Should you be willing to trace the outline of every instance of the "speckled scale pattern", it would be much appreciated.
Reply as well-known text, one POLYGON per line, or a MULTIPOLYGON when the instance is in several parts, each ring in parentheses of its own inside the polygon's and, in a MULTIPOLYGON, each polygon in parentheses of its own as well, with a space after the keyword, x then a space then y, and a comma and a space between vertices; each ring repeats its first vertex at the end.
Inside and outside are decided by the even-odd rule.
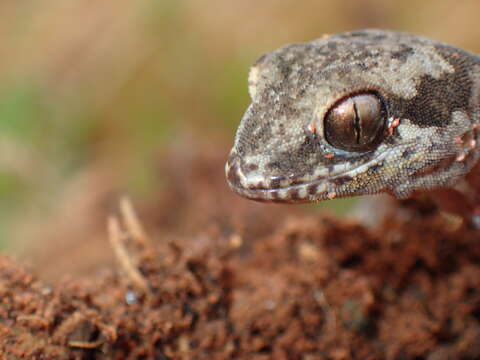
POLYGON ((251 69, 248 82, 252 102, 241 120, 226 167, 227 180, 232 189, 243 196, 260 201, 291 202, 309 202, 339 197, 387 192, 403 198, 422 190, 453 186, 473 168, 479 158, 477 127, 480 109, 480 59, 477 55, 421 36, 385 30, 364 30, 323 37, 312 42, 287 45, 261 57, 251 69), (366 92, 378 95, 385 108, 385 132, 380 143, 373 150, 361 153, 345 151, 334 147, 326 141, 323 130, 324 118, 333 105, 349 96, 366 92))

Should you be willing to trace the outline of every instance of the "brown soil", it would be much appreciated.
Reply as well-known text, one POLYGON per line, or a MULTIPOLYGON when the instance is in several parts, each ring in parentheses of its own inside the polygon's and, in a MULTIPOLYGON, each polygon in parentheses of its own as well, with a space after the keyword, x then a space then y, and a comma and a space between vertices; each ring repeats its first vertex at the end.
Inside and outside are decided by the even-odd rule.
MULTIPOLYGON (((41 268, 34 269, 36 275, 6 257, 0 258, 0 352, 3 359, 328 359, 336 360, 357 359, 480 359, 480 234, 445 217, 427 204, 396 204, 375 228, 368 229, 359 224, 327 215, 307 214, 303 208, 258 204, 241 199, 227 190, 223 176, 224 152, 198 150, 198 155, 175 151, 174 160, 159 167, 169 176, 161 196, 147 204, 137 206, 140 220, 149 231, 149 238, 136 227, 135 218, 125 206, 118 216, 109 220, 111 249, 105 248, 107 237, 100 229, 89 237, 103 239, 102 249, 108 249, 108 257, 116 259, 116 265, 107 262, 88 275, 63 277, 47 285, 41 268)), ((61 263, 76 262, 89 261, 86 251, 63 253, 61 263)), ((57 263, 55 254, 48 259, 50 264, 57 263)), ((56 273, 71 272, 67 265, 56 273)), ((107 216, 106 206, 98 215, 107 216)))

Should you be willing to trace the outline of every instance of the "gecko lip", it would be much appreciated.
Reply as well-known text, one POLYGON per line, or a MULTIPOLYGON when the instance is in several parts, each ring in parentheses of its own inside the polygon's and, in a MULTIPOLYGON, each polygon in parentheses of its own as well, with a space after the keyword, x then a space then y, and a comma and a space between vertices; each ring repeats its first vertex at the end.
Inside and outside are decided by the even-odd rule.
POLYGON ((231 155, 225 167, 227 181, 232 190, 238 194, 249 199, 264 202, 296 203, 313 201, 328 198, 328 191, 321 191, 326 189, 326 182, 321 179, 311 182, 298 182, 298 176, 274 176, 266 178, 255 183, 251 182, 239 163, 238 159, 231 155), (282 181, 288 180, 290 185, 286 186, 281 186, 282 181), (326 192, 323 197, 321 192, 326 192))
MULTIPOLYGON (((347 194, 351 196, 366 193, 364 188, 359 182, 355 183, 355 178, 358 174, 365 173, 368 169, 375 168, 381 168, 385 159, 389 157, 394 150, 402 153, 403 149, 407 150, 414 143, 408 142, 394 149, 389 149, 379 154, 371 160, 342 172, 305 180, 300 176, 278 176, 268 177, 256 176, 254 181, 252 176, 248 175, 249 168, 244 169, 244 165, 235 153, 232 153, 225 167, 227 181, 232 190, 243 197, 262 202, 291 203, 303 203, 312 202, 342 197, 347 194)), ((387 187, 377 186, 374 191, 368 192, 371 194, 383 191, 388 191, 387 187)))

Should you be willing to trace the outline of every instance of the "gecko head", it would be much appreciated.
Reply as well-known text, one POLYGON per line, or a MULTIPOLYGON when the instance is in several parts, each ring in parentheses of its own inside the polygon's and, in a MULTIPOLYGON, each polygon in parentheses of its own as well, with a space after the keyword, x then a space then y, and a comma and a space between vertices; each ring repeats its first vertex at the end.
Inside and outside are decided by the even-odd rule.
POLYGON ((261 57, 252 67, 249 77, 249 90, 252 100, 240 123, 226 167, 227 180, 231 188, 242 196, 261 201, 286 202, 310 202, 339 197, 387 192, 406 198, 414 191, 447 185, 458 178, 473 161, 457 161, 462 148, 454 139, 465 135, 470 128, 470 120, 464 110, 469 108, 474 85, 462 64, 473 59, 469 54, 419 36, 380 30, 365 30, 326 37, 309 43, 291 44, 261 57))

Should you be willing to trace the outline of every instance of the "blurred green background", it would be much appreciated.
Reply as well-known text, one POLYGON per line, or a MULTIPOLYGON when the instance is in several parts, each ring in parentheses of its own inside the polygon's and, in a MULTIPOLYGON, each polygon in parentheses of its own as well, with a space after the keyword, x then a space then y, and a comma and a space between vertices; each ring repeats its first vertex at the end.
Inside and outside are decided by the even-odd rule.
POLYGON ((250 64, 263 53, 289 42, 306 41, 319 37, 323 34, 368 27, 380 27, 419 33, 480 53, 479 0, 406 0, 402 1, 384 0, 349 1, 345 0, 289 1, 285 0, 241 1, 213 0, 89 0, 1 0, 0 8, 0 244, 4 247, 19 236, 15 230, 26 226, 35 232, 35 223, 30 219, 47 215, 80 174, 108 167, 116 184, 140 199, 160 190, 153 180, 152 158, 185 133, 200 139, 218 139, 226 144, 231 143, 236 126, 249 101, 246 80, 250 64))

